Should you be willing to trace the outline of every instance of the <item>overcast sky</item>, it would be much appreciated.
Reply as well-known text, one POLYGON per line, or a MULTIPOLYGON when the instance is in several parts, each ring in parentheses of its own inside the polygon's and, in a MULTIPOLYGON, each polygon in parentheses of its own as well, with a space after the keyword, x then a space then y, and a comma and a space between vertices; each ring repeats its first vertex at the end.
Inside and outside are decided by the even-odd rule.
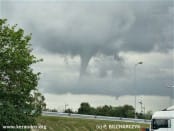
POLYGON ((156 110, 164 108, 169 105, 169 97, 172 96, 172 89, 165 88, 170 85, 174 85, 174 32, 174 0, 112 0, 108 1, 104 0, 67 0, 65 1, 57 0, 1 0, 0 13, 1 17, 8 19, 8 23, 12 25, 16 24, 25 30, 26 34, 32 33, 32 39, 31 43, 34 50, 34 54, 39 58, 43 58, 44 62, 34 65, 33 68, 42 73, 40 77, 39 86, 40 91, 45 95, 48 107, 55 108, 64 107, 64 104, 69 104, 69 108, 77 109, 81 102, 85 101, 91 103, 93 107, 106 104, 115 105, 133 104, 135 92, 138 97, 137 100, 142 99, 145 105, 148 110, 156 110), (140 61, 144 64, 136 66, 136 92, 134 80, 135 72, 134 68, 136 63, 140 61), (154 104, 160 102, 160 104, 154 104))

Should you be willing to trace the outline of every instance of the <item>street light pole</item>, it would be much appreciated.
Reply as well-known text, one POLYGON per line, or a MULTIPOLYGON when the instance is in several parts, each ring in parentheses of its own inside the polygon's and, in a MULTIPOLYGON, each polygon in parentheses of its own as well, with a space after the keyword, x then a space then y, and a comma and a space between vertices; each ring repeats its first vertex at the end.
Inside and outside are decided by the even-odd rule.
POLYGON ((143 108, 144 112, 144 116, 145 114, 145 103, 143 108))
POLYGON ((68 107, 68 104, 65 104, 65 110, 65 112, 67 108, 66 107, 68 107))
POLYGON ((134 94, 135 92, 134 104, 135 108, 134 117, 136 120, 136 69, 139 64, 143 64, 143 62, 139 61, 141 62, 136 63, 134 66, 134 83, 135 85, 134 84, 135 88, 134 94))
POLYGON ((143 104, 142 100, 140 101, 139 102, 139 103, 141 107, 141 112, 143 115, 143 104))
POLYGON ((173 104, 173 97, 174 85, 170 85, 172 86, 168 86, 166 87, 171 89, 171 95, 170 102, 170 106, 174 105, 173 104))

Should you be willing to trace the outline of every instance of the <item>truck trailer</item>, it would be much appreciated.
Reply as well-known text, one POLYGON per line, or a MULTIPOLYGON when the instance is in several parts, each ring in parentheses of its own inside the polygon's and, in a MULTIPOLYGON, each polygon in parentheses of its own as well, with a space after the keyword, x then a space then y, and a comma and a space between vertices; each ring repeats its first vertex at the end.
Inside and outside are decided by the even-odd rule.
POLYGON ((152 116, 151 123, 151 131, 174 131, 174 110, 170 110, 166 109, 167 110, 159 111, 155 112, 152 116))

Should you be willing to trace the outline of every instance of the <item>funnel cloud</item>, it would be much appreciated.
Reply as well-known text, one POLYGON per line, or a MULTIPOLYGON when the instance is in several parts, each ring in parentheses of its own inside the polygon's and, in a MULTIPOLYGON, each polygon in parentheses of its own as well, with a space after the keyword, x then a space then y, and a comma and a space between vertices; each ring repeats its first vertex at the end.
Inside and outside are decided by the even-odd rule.
POLYGON ((142 87, 136 92, 151 95, 155 94, 167 96, 169 92, 164 89, 165 85, 172 84, 173 80, 173 53, 174 48, 173 44, 174 32, 173 28, 174 20, 174 7, 173 0, 117 0, 108 2, 104 1, 89 1, 63 2, 58 0, 56 1, 46 2, 33 1, 35 2, 12 0, 7 0, 2 2, 3 6, 1 10, 1 15, 9 20, 7 22, 14 24, 16 23, 27 32, 32 32, 33 34, 31 43, 41 58, 44 58, 45 62, 38 68, 42 67, 43 73, 43 79, 41 82, 40 87, 47 92, 61 94, 69 92, 75 94, 89 94, 116 95, 120 96, 129 94, 130 95, 134 95, 133 74, 133 67, 136 62, 140 60, 145 63, 137 67, 137 86, 142 87), (60 60, 65 57, 66 58, 66 62, 60 60), (79 76, 84 79, 79 80, 79 76))

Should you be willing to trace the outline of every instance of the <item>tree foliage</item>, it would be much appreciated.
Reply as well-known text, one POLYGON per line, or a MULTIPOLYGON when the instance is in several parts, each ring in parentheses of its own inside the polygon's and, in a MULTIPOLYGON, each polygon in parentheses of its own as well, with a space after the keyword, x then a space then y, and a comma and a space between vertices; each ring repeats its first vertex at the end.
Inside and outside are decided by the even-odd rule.
POLYGON ((73 113, 72 109, 69 108, 65 110, 64 113, 73 113))
POLYGON ((91 108, 89 104, 84 102, 85 103, 81 103, 80 108, 78 110, 79 115, 80 114, 84 114, 89 113, 90 115, 91 109, 91 108))
MULTIPOLYGON (((85 102, 83 102, 82 104, 81 102, 80 108, 79 108, 77 113, 80 114, 97 115, 106 116, 119 117, 130 118, 134 118, 134 112, 135 110, 133 106, 129 105, 118 106, 116 107, 106 105, 94 108, 95 107, 91 107, 89 103, 85 102)), ((152 112, 148 112, 145 114, 137 113, 137 117, 143 119, 151 119, 152 112)))
POLYGON ((41 110, 46 106, 44 103, 44 97, 38 92, 37 87, 40 73, 35 73, 31 67, 31 65, 40 61, 35 56, 31 54, 32 51, 31 46, 29 43, 31 39, 31 35, 24 35, 24 30, 16 27, 17 25, 12 26, 8 25, 4 19, 0 19, 0 126, 7 125, 28 125, 35 124, 35 117, 41 114, 41 110))

